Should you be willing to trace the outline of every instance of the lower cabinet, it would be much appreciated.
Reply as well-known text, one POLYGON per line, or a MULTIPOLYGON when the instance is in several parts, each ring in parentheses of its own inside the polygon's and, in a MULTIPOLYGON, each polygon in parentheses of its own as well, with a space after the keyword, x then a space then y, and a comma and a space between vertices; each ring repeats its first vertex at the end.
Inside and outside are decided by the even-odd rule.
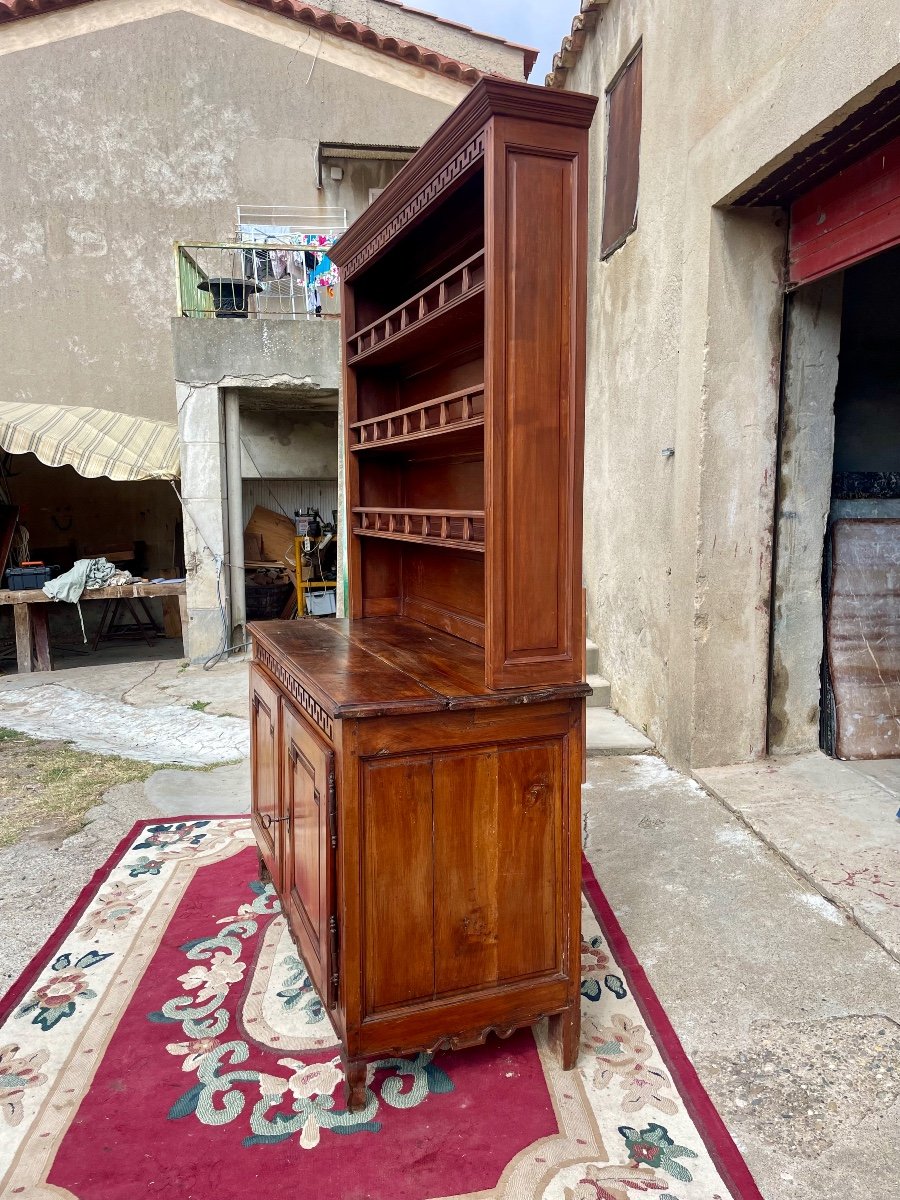
POLYGON ((342 1042, 349 1105, 364 1103, 366 1061, 377 1057, 474 1044, 550 1015, 564 1061, 571 1066, 577 1046, 580 927, 580 860, 581 700, 497 707, 484 711, 331 720, 327 733, 298 699, 254 664, 251 676, 253 757, 253 823, 263 863, 275 885, 296 944, 342 1042))

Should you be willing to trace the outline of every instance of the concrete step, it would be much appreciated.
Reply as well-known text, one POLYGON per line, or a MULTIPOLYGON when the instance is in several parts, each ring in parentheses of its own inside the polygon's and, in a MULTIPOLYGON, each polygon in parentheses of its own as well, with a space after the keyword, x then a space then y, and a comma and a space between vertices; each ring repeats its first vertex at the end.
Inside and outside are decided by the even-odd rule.
POLYGON ((609 682, 600 675, 590 674, 587 677, 587 683, 593 690, 592 695, 587 697, 586 702, 588 708, 597 707, 610 707, 611 691, 609 682))
POLYGON ((592 675, 599 675, 600 670, 599 649, 598 645, 589 639, 586 639, 586 673, 589 678, 592 675))
POLYGON ((608 708, 598 707, 587 708, 586 719, 586 752, 588 758, 611 755, 629 755, 646 753, 654 749, 652 741, 633 727, 622 717, 608 708))

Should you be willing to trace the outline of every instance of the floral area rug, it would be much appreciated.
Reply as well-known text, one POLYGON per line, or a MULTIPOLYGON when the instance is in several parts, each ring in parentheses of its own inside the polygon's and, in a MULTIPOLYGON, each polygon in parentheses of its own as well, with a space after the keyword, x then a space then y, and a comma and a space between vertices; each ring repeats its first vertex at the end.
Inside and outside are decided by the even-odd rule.
POLYGON ((354 1114, 343 1109, 341 1063, 332 1029, 293 945, 272 889, 256 880, 256 854, 246 818, 211 818, 140 824, 91 883, 53 939, 0 1005, 0 1196, 42 1200, 132 1200, 139 1196, 186 1200, 289 1200, 436 1200, 447 1197, 505 1200, 626 1200, 650 1194, 661 1200, 762 1200, 748 1170, 704 1092, 585 862, 583 919, 582 1048, 578 1069, 565 1074, 548 1048, 544 1025, 466 1051, 381 1060, 369 1066, 367 1106, 354 1114))

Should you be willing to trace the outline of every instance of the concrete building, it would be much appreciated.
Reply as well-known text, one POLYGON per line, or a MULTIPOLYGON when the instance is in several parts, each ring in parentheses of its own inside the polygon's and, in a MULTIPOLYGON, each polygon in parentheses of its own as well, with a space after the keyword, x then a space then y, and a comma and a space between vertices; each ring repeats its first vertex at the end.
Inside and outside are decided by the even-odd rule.
MULTIPOLYGON (((826 533, 838 517, 900 517, 899 259, 896 134, 900 128, 900 11, 895 0, 765 0, 758 4, 584 0, 547 79, 548 86, 595 93, 603 99, 592 131, 585 518, 585 562, 589 634, 600 646, 601 669, 612 683, 613 704, 677 765, 696 768, 748 761, 772 752, 815 750, 819 745, 824 650, 828 652, 822 597, 826 533), (861 492, 842 492, 836 481, 844 473, 866 475, 861 492), (822 237, 825 248, 817 265, 801 243, 822 237), (857 197, 842 215, 822 197, 857 197)), ((898 668, 879 660, 884 679, 873 720, 899 754, 898 668)), ((896 580, 882 587, 885 637, 897 646, 896 580)), ((894 541, 885 561, 899 563, 894 541)))
MULTIPOLYGON (((336 497, 339 340, 336 320, 191 320, 177 299, 173 242, 233 244, 238 206, 303 213, 313 229, 342 228, 362 210, 484 73, 526 78, 537 53, 388 0, 321 0, 316 6, 264 0, 37 0, 0 0, 0 84, 7 103, 0 177, 0 341, 4 348, 0 401, 86 405, 181 424, 183 513, 169 483, 146 483, 139 497, 126 484, 81 480, 68 469, 51 470, 34 462, 13 463, 12 494, 30 528, 32 545, 54 562, 123 535, 144 544, 143 568, 151 575, 178 563, 182 533, 189 591, 189 656, 204 659, 220 645, 223 626, 241 625, 237 593, 235 620, 228 616, 228 510, 224 407, 226 390, 240 425, 244 477, 264 476, 286 505, 308 484, 325 485, 324 501, 336 497)), ((251 495, 233 485, 233 524, 251 495)))

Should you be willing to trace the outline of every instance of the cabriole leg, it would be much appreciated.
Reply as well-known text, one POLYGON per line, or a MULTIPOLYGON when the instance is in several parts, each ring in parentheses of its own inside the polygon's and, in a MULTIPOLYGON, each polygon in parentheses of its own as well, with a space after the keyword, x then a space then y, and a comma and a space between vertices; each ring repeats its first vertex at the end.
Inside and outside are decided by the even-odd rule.
POLYGON ((346 1107, 348 1111, 361 1111, 366 1105, 366 1061, 344 1059, 342 1063, 345 1077, 345 1093, 346 1107))

